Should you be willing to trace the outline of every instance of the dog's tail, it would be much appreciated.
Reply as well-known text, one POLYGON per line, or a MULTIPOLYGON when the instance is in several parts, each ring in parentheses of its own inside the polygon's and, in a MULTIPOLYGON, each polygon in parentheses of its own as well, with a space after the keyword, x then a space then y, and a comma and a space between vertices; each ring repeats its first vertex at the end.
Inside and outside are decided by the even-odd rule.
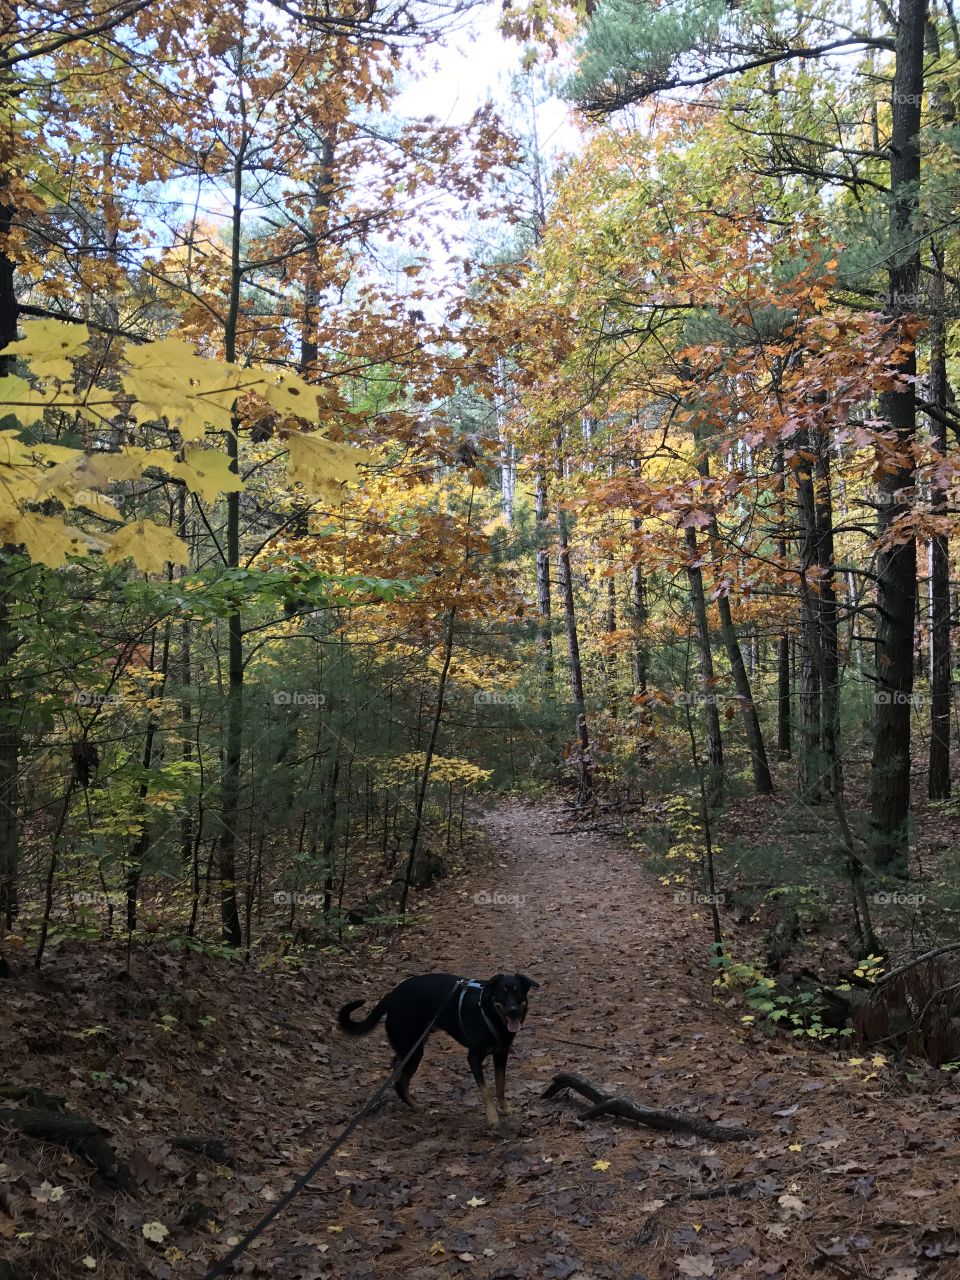
POLYGON ((362 1006, 365 1002, 361 1000, 350 1002, 341 1008, 338 1017, 339 1026, 345 1033, 355 1036, 361 1036, 369 1033, 376 1025, 384 1015, 386 1007, 386 999, 381 999, 364 1019, 355 1022, 350 1016, 352 1012, 362 1006))

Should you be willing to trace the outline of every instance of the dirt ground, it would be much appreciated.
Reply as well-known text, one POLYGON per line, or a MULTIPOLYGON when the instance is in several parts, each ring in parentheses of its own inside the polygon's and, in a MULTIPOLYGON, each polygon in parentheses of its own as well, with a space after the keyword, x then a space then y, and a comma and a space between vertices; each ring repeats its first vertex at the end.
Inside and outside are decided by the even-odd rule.
MULTIPOLYGON (((374 1000, 403 975, 445 969, 475 978, 520 969, 541 983, 514 1047, 506 1088, 514 1110, 509 1137, 489 1133, 462 1049, 442 1035, 432 1038, 412 1090, 420 1109, 412 1114, 393 1096, 355 1132, 313 1183, 248 1251, 234 1274, 290 1280, 471 1276, 478 1280, 720 1277, 737 1278, 865 1277, 869 1280, 960 1280, 960 1088, 950 1076, 924 1068, 915 1081, 857 1054, 761 1034, 712 994, 708 923, 605 835, 578 831, 563 807, 503 803, 486 818, 492 860, 444 881, 420 899, 418 921, 379 951, 297 975, 232 975, 217 1036, 177 1039, 184 1016, 164 1040, 155 993, 131 1044, 95 992, 77 1007, 69 988, 26 987, 14 1001, 27 1039, 13 1078, 61 1090, 72 1108, 104 1122, 141 1185, 138 1197, 107 1195, 79 1160, 13 1135, 0 1156, 0 1253, 31 1274, 46 1249, 57 1265, 42 1276, 202 1277, 373 1093, 391 1064, 382 1028, 357 1041, 333 1031, 334 1010, 348 998, 374 1000), (579 1121, 583 1100, 569 1095, 543 1100, 543 1089, 560 1071, 575 1071, 638 1102, 756 1131, 755 1139, 719 1143, 603 1118, 579 1121), (28 1048, 55 1000, 61 1018, 104 1019, 100 1051, 109 1074, 136 1080, 126 1094, 91 1088, 74 1055, 28 1048), (190 1131, 229 1134, 236 1156, 225 1165, 173 1150, 161 1135, 190 1131), (58 1199, 37 1197, 40 1178, 64 1191, 58 1199), (152 1243, 142 1228, 152 1222, 167 1232, 152 1243)), ((214 990, 210 969, 169 964, 156 981, 214 990)))

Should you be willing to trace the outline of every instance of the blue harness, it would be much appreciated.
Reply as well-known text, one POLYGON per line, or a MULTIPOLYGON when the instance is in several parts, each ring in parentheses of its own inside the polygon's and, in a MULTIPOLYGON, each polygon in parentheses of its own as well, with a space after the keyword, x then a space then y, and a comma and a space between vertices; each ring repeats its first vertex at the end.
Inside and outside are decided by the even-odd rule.
POLYGON ((461 991, 458 1006, 458 1017, 461 1033, 466 1040, 467 1037, 463 1022, 463 1010, 464 1000, 468 989, 473 988, 480 992, 477 1006, 478 1010, 496 1042, 500 1042, 500 1033, 491 1021, 482 1005, 482 995, 484 988, 484 984, 475 980, 461 979, 461 991))

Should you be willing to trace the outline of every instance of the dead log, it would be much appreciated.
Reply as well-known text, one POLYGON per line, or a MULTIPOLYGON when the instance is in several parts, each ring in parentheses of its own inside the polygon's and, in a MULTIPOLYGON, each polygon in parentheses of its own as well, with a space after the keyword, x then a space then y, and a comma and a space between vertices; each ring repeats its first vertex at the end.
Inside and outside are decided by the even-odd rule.
POLYGON ((752 1139, 757 1136, 756 1132, 733 1126, 719 1125, 671 1109, 661 1110, 646 1107, 627 1097, 608 1094, 582 1076, 571 1073, 559 1073, 541 1096, 548 1099, 565 1089, 571 1089, 585 1096, 595 1105, 579 1113, 578 1119, 587 1120, 606 1115, 616 1116, 653 1129, 684 1132, 715 1141, 752 1139))
POLYGON ((0 1124, 7 1124, 32 1138, 65 1146, 83 1157, 110 1183, 132 1193, 136 1191, 136 1184, 128 1168, 120 1160, 106 1139, 107 1131, 91 1120, 63 1111, 57 1111, 41 1108, 0 1108, 0 1124))

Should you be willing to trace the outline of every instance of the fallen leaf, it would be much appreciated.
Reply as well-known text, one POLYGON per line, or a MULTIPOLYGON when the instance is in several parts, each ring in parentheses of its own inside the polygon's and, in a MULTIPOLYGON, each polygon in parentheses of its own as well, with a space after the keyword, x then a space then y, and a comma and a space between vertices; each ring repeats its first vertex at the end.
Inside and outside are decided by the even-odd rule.
POLYGON ((779 1205, 789 1214, 791 1213, 797 1216, 802 1216, 805 1206, 798 1197, 788 1194, 783 1194, 778 1199, 779 1205))
POLYGON ((32 1194, 34 1199, 42 1203, 56 1203, 63 1199, 66 1190, 63 1186, 54 1186, 45 1180, 32 1194))
POLYGON ((715 1268, 712 1258, 708 1255, 691 1255, 677 1259, 677 1268, 681 1275, 689 1277, 711 1277, 715 1275, 715 1268))

